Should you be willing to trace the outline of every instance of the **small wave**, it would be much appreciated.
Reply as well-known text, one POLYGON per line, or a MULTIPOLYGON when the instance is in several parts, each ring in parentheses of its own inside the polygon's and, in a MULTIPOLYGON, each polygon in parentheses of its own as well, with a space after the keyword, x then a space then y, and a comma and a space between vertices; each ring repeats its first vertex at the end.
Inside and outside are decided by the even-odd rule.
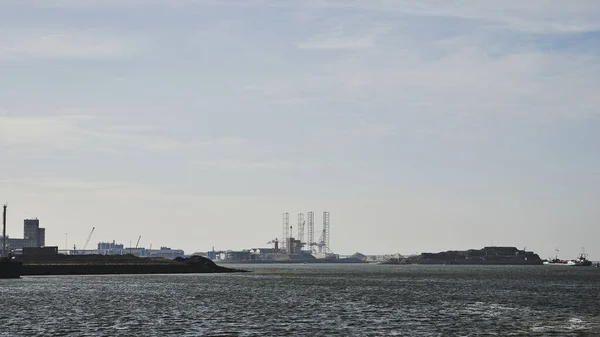
POLYGON ((550 324, 546 323, 546 325, 530 327, 532 332, 541 333, 555 332, 578 331, 584 331, 589 330, 589 326, 582 320, 578 318, 571 318, 566 321, 558 322, 555 324, 550 323, 550 324))

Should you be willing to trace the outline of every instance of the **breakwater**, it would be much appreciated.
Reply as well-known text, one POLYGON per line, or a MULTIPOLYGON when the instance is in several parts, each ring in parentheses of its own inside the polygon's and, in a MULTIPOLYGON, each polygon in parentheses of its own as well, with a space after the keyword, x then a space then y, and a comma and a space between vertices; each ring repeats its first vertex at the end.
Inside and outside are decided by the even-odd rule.
POLYGON ((220 273, 243 272, 243 270, 228 268, 219 266, 212 261, 203 257, 195 256, 185 259, 181 258, 175 260, 140 258, 133 256, 111 256, 91 255, 73 256, 59 255, 51 257, 36 257, 24 258, 22 270, 22 275, 81 275, 104 274, 169 274, 192 273, 220 273))

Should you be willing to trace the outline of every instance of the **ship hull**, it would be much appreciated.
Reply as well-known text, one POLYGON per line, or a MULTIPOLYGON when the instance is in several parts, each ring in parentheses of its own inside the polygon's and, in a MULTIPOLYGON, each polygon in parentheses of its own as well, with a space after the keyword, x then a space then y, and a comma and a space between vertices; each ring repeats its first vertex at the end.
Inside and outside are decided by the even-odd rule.
POLYGON ((23 266, 21 262, 11 261, 9 262, 0 262, 0 279, 13 279, 20 278, 22 273, 22 268, 23 266))
POLYGON ((587 267, 592 266, 592 262, 590 261, 582 254, 578 259, 570 260, 560 260, 556 258, 552 260, 546 261, 544 261, 544 265, 568 266, 587 267))
POLYGON ((547 263, 549 262, 544 263, 544 265, 557 266, 561 266, 578 267, 582 266, 587 267, 592 266, 592 262, 590 261, 582 261, 584 262, 576 261, 570 261, 566 263, 547 263))
POLYGON ((575 261, 571 264, 568 265, 578 267, 580 266, 584 267, 588 267, 592 265, 592 263, 593 262, 585 260, 587 261, 575 261))
POLYGON ((157 258, 140 258, 132 256, 83 255, 79 256, 57 255, 59 256, 49 257, 44 259, 40 258, 30 258, 23 263, 22 270, 22 275, 85 275, 108 274, 169 274, 192 273, 218 273, 241 272, 241 270, 227 268, 217 265, 209 259, 197 256, 193 256, 187 259, 179 258, 172 260, 157 258))

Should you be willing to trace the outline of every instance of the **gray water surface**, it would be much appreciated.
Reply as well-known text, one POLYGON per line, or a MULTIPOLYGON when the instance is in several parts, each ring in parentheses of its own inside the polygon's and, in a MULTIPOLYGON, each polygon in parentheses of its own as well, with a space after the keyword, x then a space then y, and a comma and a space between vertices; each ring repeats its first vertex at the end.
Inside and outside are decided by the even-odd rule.
POLYGON ((367 265, 240 265, 254 272, 239 274, 136 275, 25 277, 19 280, 0 280, 0 302, 4 310, 0 318, 0 336, 310 336, 457 336, 484 335, 577 336, 600 335, 600 269, 591 267, 534 266, 399 266, 367 265))

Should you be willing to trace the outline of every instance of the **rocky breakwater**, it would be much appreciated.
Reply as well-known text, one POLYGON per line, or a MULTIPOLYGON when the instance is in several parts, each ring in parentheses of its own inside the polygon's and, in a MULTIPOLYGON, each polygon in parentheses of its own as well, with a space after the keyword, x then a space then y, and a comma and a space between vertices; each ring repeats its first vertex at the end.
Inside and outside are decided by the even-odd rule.
POLYGON ((219 266, 209 259, 199 256, 193 256, 189 258, 180 258, 173 260, 158 258, 141 258, 130 255, 111 256, 97 255, 58 255, 49 257, 24 257, 22 271, 22 275, 81 275, 104 274, 163 274, 186 273, 218 273, 245 272, 241 270, 219 266))

